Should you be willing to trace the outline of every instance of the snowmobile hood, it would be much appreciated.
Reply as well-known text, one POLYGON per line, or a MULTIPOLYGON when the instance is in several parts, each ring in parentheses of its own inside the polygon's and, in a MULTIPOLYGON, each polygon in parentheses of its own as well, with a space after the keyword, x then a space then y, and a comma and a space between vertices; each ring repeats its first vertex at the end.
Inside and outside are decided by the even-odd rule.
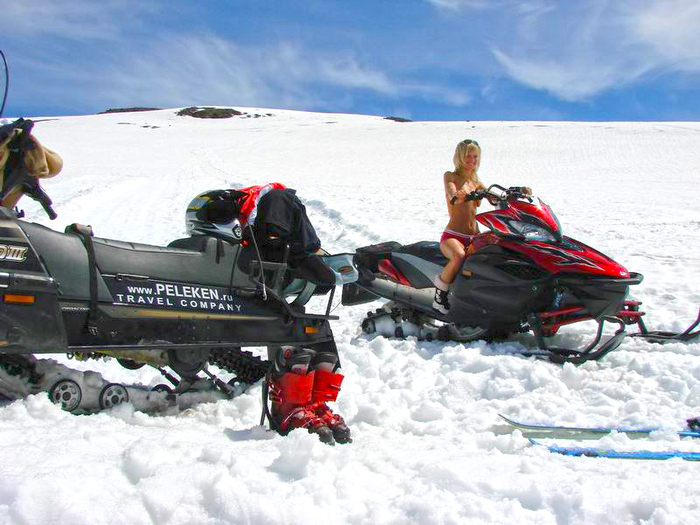
POLYGON ((526 242, 508 241, 501 243, 502 247, 524 254, 532 259, 534 263, 553 274, 568 273, 575 273, 588 274, 592 276, 600 276, 620 278, 630 278, 630 272, 624 267, 606 255, 580 242, 568 237, 563 237, 562 242, 555 244, 537 241, 526 242))

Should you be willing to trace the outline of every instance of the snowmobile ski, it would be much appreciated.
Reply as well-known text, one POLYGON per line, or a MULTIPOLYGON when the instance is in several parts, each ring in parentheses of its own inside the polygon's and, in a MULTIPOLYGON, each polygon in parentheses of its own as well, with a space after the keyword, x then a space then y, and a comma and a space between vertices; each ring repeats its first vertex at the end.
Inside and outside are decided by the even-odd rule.
MULTIPOLYGON (((679 333, 664 331, 649 331, 646 326, 641 316, 636 318, 636 322, 640 330, 638 333, 630 334, 630 336, 642 338, 655 343, 664 343, 670 341, 677 341, 686 342, 694 340, 700 336, 700 329, 697 328, 700 324, 700 309, 696 319, 684 332, 679 333)), ((629 312, 636 312, 638 309, 631 308, 629 312)))
POLYGON ((533 445, 538 446, 546 447, 550 452, 570 456, 581 457, 579 456, 619 459, 660 460, 665 460, 675 458, 679 458, 690 461, 700 461, 700 452, 691 452, 674 450, 672 451, 659 451, 643 450, 623 451, 612 449, 603 449, 591 447, 563 446, 545 444, 529 437, 529 440, 533 445))
MULTIPOLYGON (((606 434, 613 432, 624 433, 633 438, 648 437, 652 432, 665 430, 658 427, 639 428, 619 427, 575 427, 529 423, 513 420, 501 414, 498 415, 511 426, 530 434, 535 433, 541 434, 542 437, 576 437, 576 439, 585 439, 584 435, 596 439, 606 434)), ((692 430, 681 430, 674 433, 680 437, 687 437, 700 438, 700 431, 692 430)))

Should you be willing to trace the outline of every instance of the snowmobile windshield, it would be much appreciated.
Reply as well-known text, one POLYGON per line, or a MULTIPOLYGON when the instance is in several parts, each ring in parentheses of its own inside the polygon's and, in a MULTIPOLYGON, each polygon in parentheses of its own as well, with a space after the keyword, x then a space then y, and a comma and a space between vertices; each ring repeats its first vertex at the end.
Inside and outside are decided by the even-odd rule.
POLYGON ((552 243, 556 243, 557 239, 545 228, 532 224, 519 221, 511 221, 509 225, 523 236, 526 241, 538 241, 552 243))

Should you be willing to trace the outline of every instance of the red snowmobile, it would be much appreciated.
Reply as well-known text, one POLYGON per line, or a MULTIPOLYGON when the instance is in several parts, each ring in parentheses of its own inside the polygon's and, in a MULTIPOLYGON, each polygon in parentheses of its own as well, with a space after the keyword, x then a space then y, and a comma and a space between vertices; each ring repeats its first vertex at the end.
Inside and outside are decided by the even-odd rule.
POLYGON ((488 198, 496 204, 496 209, 477 215, 477 221, 490 230, 476 236, 464 260, 461 272, 450 288, 449 297, 450 310, 445 316, 433 308, 434 280, 448 260, 440 253, 439 243, 424 241, 404 246, 393 241, 357 249, 354 259, 360 279, 343 287, 343 305, 354 305, 369 302, 381 297, 391 300, 381 308, 368 314, 361 324, 365 332, 383 331, 388 325, 398 337, 407 335, 407 327, 420 338, 463 341, 498 338, 521 332, 533 332, 539 348, 528 354, 547 356, 551 361, 580 363, 592 359, 599 359, 620 345, 625 336, 626 325, 637 325, 640 332, 632 335, 658 341, 671 339, 685 341, 698 337, 700 317, 683 333, 649 332, 644 324, 638 302, 627 299, 629 287, 642 283, 643 275, 629 271, 609 257, 574 239, 563 235, 559 221, 549 206, 525 193, 522 188, 493 185, 487 189, 472 192, 466 200, 488 198), (578 350, 550 347, 545 339, 555 335, 562 326, 589 320, 597 321, 598 329, 595 338, 585 349, 578 350), (616 326, 615 333, 602 343, 606 322, 616 326))

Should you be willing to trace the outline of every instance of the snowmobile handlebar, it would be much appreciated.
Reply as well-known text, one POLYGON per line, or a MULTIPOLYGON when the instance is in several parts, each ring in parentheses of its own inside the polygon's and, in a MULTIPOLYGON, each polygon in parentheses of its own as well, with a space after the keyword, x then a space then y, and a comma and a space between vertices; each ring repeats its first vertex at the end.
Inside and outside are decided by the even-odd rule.
MULTIPOLYGON (((497 184, 493 184, 486 189, 479 189, 472 192, 467 195, 465 202, 486 198, 493 203, 505 204, 507 201, 521 198, 526 199, 532 202, 532 195, 526 187, 513 187, 505 188, 497 184), (492 191, 494 188, 501 191, 499 192, 492 191)), ((456 196, 452 198, 453 205, 456 200, 456 196)))
POLYGON ((41 187, 37 178, 32 176, 27 173, 28 179, 20 186, 25 194, 40 204, 50 219, 53 220, 57 218, 56 212, 52 209, 52 201, 50 198, 41 187))

